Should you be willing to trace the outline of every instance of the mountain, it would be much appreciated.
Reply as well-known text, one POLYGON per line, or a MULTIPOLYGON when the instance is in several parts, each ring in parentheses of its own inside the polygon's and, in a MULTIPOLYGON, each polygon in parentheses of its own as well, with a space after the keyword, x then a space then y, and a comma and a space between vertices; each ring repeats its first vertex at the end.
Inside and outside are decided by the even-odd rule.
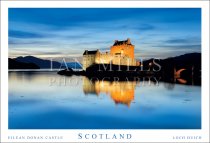
MULTIPOLYGON (((160 65, 163 69, 167 69, 182 68, 190 68, 195 67, 193 68, 201 69, 201 53, 188 53, 186 54, 174 57, 170 57, 165 59, 156 60, 156 62, 160 64, 160 65)), ((144 67, 147 67, 145 68, 146 70, 149 66, 149 63, 152 63, 153 61, 153 59, 150 59, 143 62, 144 63, 144 67)))
MULTIPOLYGON (((180 77, 184 79, 189 83, 187 84, 192 84, 192 82, 196 85, 201 85, 201 53, 188 53, 186 54, 174 57, 170 57, 165 59, 163 59, 157 62, 161 67, 161 69, 159 72, 155 72, 161 74, 161 78, 165 81, 170 82, 174 82, 174 77, 178 78, 180 77), (177 71, 182 71, 180 75, 176 76, 179 72, 177 71)), ((147 69, 152 68, 150 69, 157 69, 157 65, 153 66, 153 63, 150 67, 149 64, 153 62, 153 59, 151 59, 149 60, 144 61, 144 68, 147 69)))
POLYGON ((190 53, 186 54, 170 58, 165 59, 166 63, 167 61, 171 61, 172 60, 174 65, 178 67, 187 66, 192 66, 201 67, 201 53, 190 53))
MULTIPOLYGON (((174 68, 178 69, 183 68, 187 69, 194 68, 194 71, 198 73, 200 73, 201 67, 201 53, 190 53, 186 54, 174 57, 170 57, 165 59, 160 59, 160 61, 155 61, 160 64, 161 68, 161 71, 174 74, 172 73, 174 72, 174 68)), ((38 58, 31 56, 27 56, 25 57, 18 57, 12 60, 13 59, 9 59, 9 67, 13 68, 13 70, 16 66, 15 65, 15 60, 17 63, 17 67, 23 68, 22 66, 36 68, 47 69, 51 68, 51 61, 38 58), (25 64, 25 65, 22 63, 28 63, 28 65, 25 64), (33 65, 30 64, 34 63, 33 64, 33 65)), ((81 65, 79 63, 73 62, 68 62, 67 65, 69 68, 76 69, 82 69, 81 65)), ((153 59, 151 59, 143 62, 144 66, 143 66, 145 71, 146 70, 150 68, 149 63, 153 63, 153 59)), ((61 63, 54 61, 52 61, 52 64, 53 68, 57 68, 59 69, 61 65, 61 63)), ((66 68, 64 63, 62 63, 62 68, 66 68)), ((157 68, 157 67, 158 66, 154 67, 157 68)))
POLYGON ((82 69, 82 65, 81 65, 77 62, 68 62, 67 65, 69 68, 76 69, 82 69))
POLYGON ((32 63, 25 63, 19 62, 13 59, 9 58, 8 61, 9 59, 9 69, 39 69, 39 65, 38 67, 36 64, 32 63))
MULTIPOLYGON (((14 59, 15 61, 25 63, 31 63, 35 64, 41 68, 39 69, 50 69, 51 67, 51 62, 50 60, 46 60, 38 58, 31 56, 28 56, 24 57, 18 57, 14 59)), ((60 65, 62 64, 58 63, 60 62, 52 61, 52 68, 60 68, 60 65)))

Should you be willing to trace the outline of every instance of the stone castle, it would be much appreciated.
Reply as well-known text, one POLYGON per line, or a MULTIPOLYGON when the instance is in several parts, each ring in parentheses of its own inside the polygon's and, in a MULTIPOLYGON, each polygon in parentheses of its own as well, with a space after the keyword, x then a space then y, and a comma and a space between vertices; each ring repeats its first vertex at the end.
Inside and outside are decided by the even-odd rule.
POLYGON ((136 66, 140 65, 139 64, 139 62, 135 60, 134 51, 134 45, 132 45, 130 40, 128 37, 128 39, 124 41, 120 41, 116 40, 115 41, 113 45, 110 49, 110 53, 108 52, 102 53, 98 50, 92 51, 85 50, 85 51, 83 54, 83 70, 94 64, 111 64, 109 63, 116 65, 136 66))

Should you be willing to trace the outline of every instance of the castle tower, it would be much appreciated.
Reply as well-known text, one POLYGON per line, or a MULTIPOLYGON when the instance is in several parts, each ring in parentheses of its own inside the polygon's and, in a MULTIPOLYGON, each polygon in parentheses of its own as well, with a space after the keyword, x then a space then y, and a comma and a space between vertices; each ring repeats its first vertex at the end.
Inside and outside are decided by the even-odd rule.
POLYGON ((132 59, 136 58, 134 56, 134 45, 132 45, 130 39, 128 38, 127 40, 123 41, 121 41, 115 40, 115 42, 113 46, 111 46, 110 53, 113 55, 119 55, 126 56, 132 59))

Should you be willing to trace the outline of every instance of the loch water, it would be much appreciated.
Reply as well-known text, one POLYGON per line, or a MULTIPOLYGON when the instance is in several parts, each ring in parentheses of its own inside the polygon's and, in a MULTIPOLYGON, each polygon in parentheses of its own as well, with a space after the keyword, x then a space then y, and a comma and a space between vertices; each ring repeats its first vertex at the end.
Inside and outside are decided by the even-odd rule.
POLYGON ((97 80, 94 82, 87 78, 82 76, 63 76, 59 75, 55 72, 31 72, 27 71, 23 72, 18 71, 14 72, 9 72, 8 119, 9 119, 8 126, 9 129, 201 129, 201 86, 196 86, 163 82, 154 83, 149 81, 142 81, 138 82, 134 81, 123 81, 119 82, 101 81, 97 80))

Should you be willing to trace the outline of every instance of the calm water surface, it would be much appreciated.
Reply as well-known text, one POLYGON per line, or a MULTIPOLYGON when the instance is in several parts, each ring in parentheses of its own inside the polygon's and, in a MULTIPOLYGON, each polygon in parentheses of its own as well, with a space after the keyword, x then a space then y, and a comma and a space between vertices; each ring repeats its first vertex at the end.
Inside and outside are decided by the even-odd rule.
POLYGON ((93 83, 85 77, 79 76, 66 77, 58 75, 54 72, 9 72, 9 129, 201 129, 201 87, 177 84, 172 84, 161 82, 157 85, 148 85, 150 82, 107 82, 97 81, 93 83))

